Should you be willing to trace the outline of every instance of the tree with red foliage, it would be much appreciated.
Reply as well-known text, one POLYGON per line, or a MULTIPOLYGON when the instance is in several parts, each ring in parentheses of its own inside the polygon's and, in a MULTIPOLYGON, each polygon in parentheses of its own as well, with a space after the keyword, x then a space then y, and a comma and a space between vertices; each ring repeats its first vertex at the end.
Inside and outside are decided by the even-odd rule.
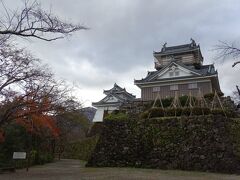
POLYGON ((48 111, 51 105, 47 99, 45 99, 43 103, 39 106, 40 105, 32 101, 25 103, 28 105, 22 109, 18 109, 16 118, 16 123, 21 125, 25 127, 27 131, 33 134, 40 135, 41 135, 43 129, 46 132, 44 133, 48 132, 55 138, 59 136, 59 132, 60 133, 55 121, 54 116, 51 115, 46 112, 47 111, 48 111))

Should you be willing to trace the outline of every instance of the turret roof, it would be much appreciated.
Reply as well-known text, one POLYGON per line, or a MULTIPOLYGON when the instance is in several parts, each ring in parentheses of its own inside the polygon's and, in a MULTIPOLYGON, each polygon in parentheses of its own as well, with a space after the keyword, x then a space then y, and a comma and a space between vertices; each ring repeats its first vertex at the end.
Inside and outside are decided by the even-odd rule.
POLYGON ((167 43, 164 44, 161 50, 162 51, 157 52, 153 51, 154 56, 163 55, 167 55, 183 53, 188 52, 196 51, 200 51, 200 45, 196 45, 195 41, 192 39, 191 38, 191 43, 187 44, 180 45, 174 46, 166 47, 167 43))

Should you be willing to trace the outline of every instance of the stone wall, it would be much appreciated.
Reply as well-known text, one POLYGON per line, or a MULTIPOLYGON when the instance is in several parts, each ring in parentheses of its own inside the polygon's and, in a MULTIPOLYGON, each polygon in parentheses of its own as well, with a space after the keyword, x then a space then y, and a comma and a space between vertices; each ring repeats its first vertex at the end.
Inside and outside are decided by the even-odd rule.
POLYGON ((145 120, 120 120, 116 121, 110 120, 103 122, 103 126, 102 133, 94 151, 86 166, 101 167, 122 167, 126 166, 131 167, 156 168, 167 169, 173 169, 192 170, 218 172, 231 173, 240 173, 240 125, 239 120, 229 119, 222 116, 194 116, 196 117, 166 118, 157 118, 145 120))

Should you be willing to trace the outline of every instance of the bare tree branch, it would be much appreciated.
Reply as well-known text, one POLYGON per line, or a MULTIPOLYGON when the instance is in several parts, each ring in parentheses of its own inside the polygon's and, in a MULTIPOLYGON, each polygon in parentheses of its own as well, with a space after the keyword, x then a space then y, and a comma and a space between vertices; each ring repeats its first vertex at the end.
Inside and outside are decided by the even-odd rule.
POLYGON ((236 61, 238 62, 233 62, 235 63, 231 66, 233 67, 238 64, 240 63, 240 61, 236 61))
POLYGON ((36 1, 31 4, 27 1, 26 1, 23 9, 19 11, 10 12, 5 6, 2 1, 2 6, 4 7, 6 14, 6 20, 0 19, 0 35, 13 35, 23 37, 30 37, 39 39, 47 41, 51 41, 63 38, 67 35, 71 35, 71 33, 81 30, 87 30, 88 28, 82 25, 78 24, 74 24, 60 20, 58 17, 53 15, 51 11, 47 12, 41 9, 41 5, 36 1))
MULTIPOLYGON (((214 47, 216 48, 212 49, 218 52, 218 54, 217 58, 224 58, 222 59, 229 57, 238 58, 240 55, 240 50, 236 45, 235 43, 230 43, 232 44, 223 41, 219 41, 219 44, 214 47)), ((233 67, 238 64, 240 63, 240 61, 236 61, 232 66, 233 67)))

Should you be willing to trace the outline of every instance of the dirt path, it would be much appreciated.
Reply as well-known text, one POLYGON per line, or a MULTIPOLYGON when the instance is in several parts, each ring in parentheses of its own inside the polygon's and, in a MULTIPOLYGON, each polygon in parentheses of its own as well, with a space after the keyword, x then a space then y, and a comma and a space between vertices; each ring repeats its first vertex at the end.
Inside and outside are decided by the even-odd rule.
POLYGON ((168 171, 152 169, 146 169, 124 168, 85 168, 84 163, 77 160, 61 160, 41 166, 35 166, 31 168, 27 173, 25 169, 15 171, 17 173, 12 173, 0 174, 0 180, 61 180, 71 180, 84 179, 88 180, 89 179, 93 180, 118 179, 128 180, 132 179, 139 180, 139 179, 156 180, 154 179, 161 180, 204 180, 208 179, 213 180, 239 180, 240 176, 232 175, 219 174, 207 173, 196 172, 176 171, 168 171))

